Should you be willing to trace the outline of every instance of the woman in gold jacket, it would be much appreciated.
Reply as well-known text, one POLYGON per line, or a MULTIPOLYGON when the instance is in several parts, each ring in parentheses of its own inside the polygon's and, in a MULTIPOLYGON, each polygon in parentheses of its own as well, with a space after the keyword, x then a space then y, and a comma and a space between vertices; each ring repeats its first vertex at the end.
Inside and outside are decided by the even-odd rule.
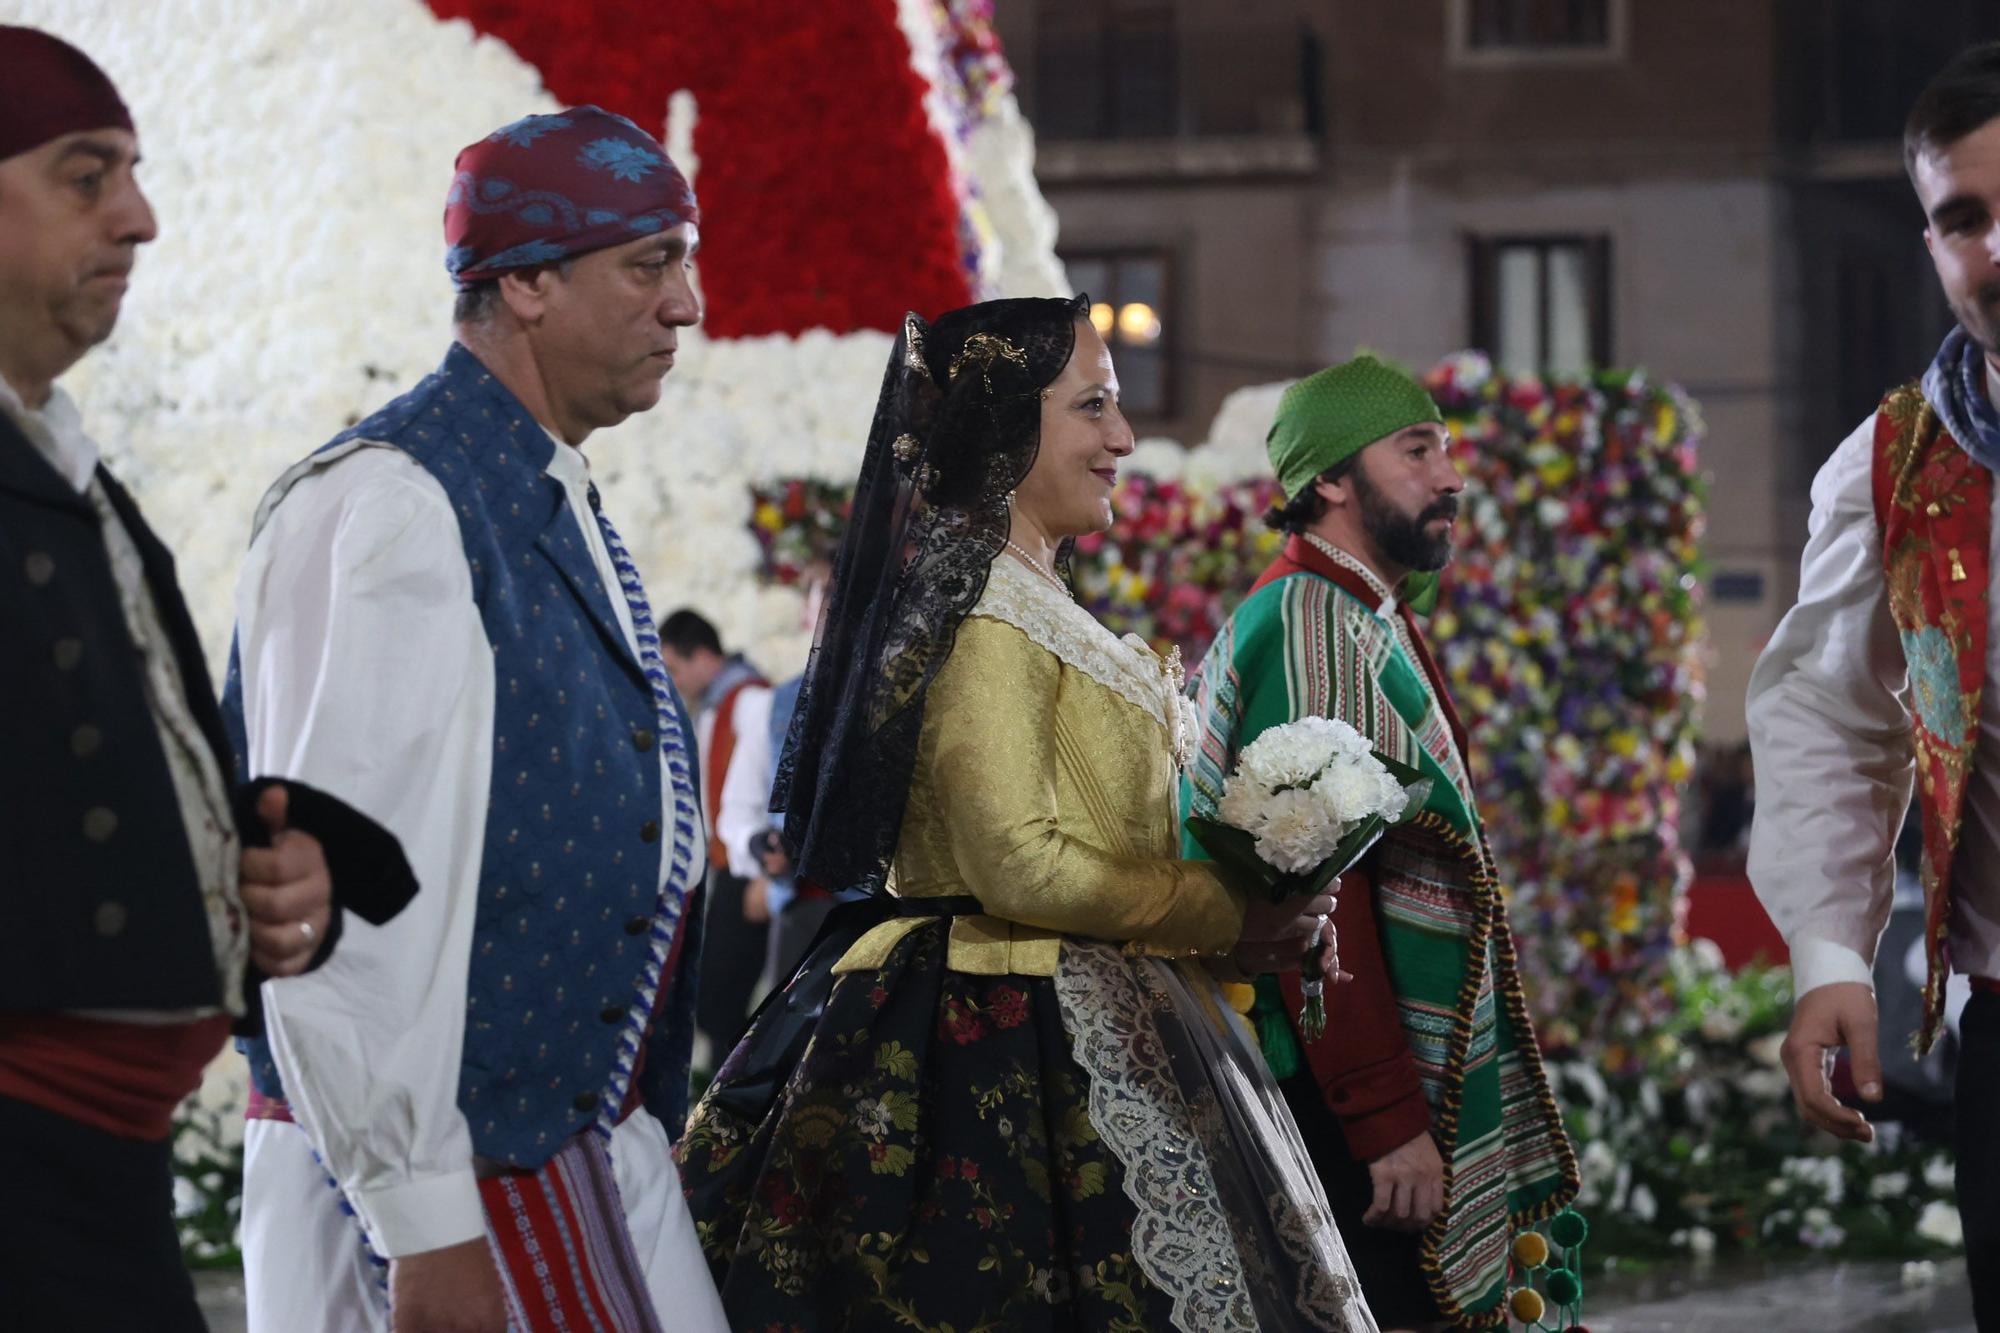
POLYGON ((1210 863, 1178 859, 1174 789, 1192 732, 1177 659, 1162 661, 1134 636, 1118 639, 1075 603, 1059 571, 1071 537, 1109 527, 1117 461, 1132 450, 1109 353, 1079 299, 991 301, 924 323, 911 315, 890 362, 816 654, 798 708, 776 792, 803 878, 871 896, 837 911, 792 982, 765 1006, 694 1112, 680 1146, 683 1184, 733 1326, 747 1330, 1353 1330, 1374 1330, 1313 1172, 1249 1031, 1217 980, 1297 965, 1332 901, 1251 902, 1210 863))

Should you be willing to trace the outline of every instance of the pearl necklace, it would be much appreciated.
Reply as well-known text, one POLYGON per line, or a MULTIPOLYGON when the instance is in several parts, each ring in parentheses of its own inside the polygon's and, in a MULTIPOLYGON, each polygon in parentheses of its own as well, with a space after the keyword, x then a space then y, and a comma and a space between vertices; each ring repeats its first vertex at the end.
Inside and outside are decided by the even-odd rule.
POLYGON ((1023 547, 1008 538, 1003 540, 1005 547, 1015 553, 1031 569, 1073 601, 1075 595, 1050 569, 1045 566, 1023 547))

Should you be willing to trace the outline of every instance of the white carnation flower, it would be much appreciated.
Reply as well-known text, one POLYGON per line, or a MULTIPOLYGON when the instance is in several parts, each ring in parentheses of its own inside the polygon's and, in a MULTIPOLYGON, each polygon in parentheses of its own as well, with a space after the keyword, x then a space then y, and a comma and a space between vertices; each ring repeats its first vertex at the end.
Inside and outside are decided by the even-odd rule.
POLYGON ((1801 1243, 1812 1249, 1829 1249, 1837 1247, 1845 1240, 1846 1232, 1834 1220, 1829 1210, 1819 1207, 1806 1209, 1802 1219, 1799 1237, 1801 1243))
POLYGON ((1614 1176, 1618 1163, 1616 1155, 1610 1147, 1600 1139, 1591 1139, 1585 1146, 1579 1160, 1579 1166, 1583 1179, 1587 1182, 1598 1185, 1606 1183, 1614 1176))
POLYGON ((1309 791, 1296 789, 1277 793, 1265 807, 1263 824, 1257 835, 1256 849, 1261 859, 1287 873, 1302 874, 1313 870, 1327 858, 1339 843, 1340 827, 1329 821, 1322 803, 1309 791))
POLYGON ((1393 775, 1368 753, 1357 756, 1341 756, 1332 763, 1315 783, 1314 790, 1329 806, 1335 817, 1352 826, 1372 816, 1379 815, 1389 820, 1400 818, 1407 804, 1407 793, 1393 775))
POLYGON ((1239 770, 1270 788, 1302 785, 1314 779, 1330 762, 1339 757, 1359 758, 1369 755, 1370 745, 1351 725, 1337 720, 1318 717, 1306 717, 1265 731, 1239 755, 1239 770))
POLYGON ((1223 795, 1218 805, 1217 816, 1221 822, 1254 833, 1261 830, 1265 819, 1265 807, 1271 798, 1271 791, 1238 772, 1226 781, 1223 795))
POLYGON ((1743 1016, 1732 1006, 1723 1004, 1709 1006, 1701 1017, 1699 1026, 1702 1036, 1713 1041, 1730 1041, 1740 1035, 1744 1024, 1743 1016))
POLYGON ((1880 1200, 1897 1198, 1907 1193, 1910 1186, 1910 1178, 1907 1172, 1897 1171, 1882 1174, 1869 1182, 1868 1194, 1871 1199, 1880 1200))
POLYGON ((1785 1179, 1800 1182, 1817 1189, 1827 1204, 1838 1206, 1843 1202, 1845 1195, 1845 1169, 1839 1157, 1820 1157, 1788 1158, 1782 1163, 1781 1174, 1785 1179))
POLYGON ((1963 1245, 1963 1226, 1958 1210, 1952 1204, 1934 1200, 1926 1205, 1916 1224, 1917 1234, 1937 1244, 1955 1247, 1963 1245))
POLYGON ((1314 783, 1312 791, 1325 805, 1331 817, 1350 826, 1374 813, 1379 801, 1379 790, 1374 775, 1352 761, 1338 760, 1329 766, 1314 783))
POLYGON ((1331 756, 1330 746, 1293 724, 1267 730, 1241 752, 1238 762, 1238 772, 1269 790, 1305 784, 1319 773, 1331 756))

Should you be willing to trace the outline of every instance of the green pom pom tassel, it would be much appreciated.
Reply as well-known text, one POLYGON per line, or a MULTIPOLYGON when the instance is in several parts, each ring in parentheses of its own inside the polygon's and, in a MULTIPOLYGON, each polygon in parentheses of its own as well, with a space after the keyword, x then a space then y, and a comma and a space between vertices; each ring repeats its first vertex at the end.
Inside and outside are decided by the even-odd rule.
POLYGON ((1275 1079, 1282 1081, 1296 1075, 1301 1070, 1301 1051, 1292 1030, 1281 988, 1274 977, 1267 975, 1256 978, 1255 986, 1257 999, 1253 1009, 1253 1017, 1260 1046, 1275 1079))
POLYGON ((1589 1226, 1582 1215, 1570 1210, 1565 1210, 1550 1221, 1548 1229, 1551 1240, 1560 1247, 1572 1249, 1583 1244, 1589 1233, 1589 1226))
POLYGON ((1557 1269, 1548 1274, 1545 1281, 1546 1292, 1550 1300, 1559 1307, 1572 1306, 1581 1300, 1583 1292, 1581 1280, 1577 1274, 1567 1269, 1557 1269))

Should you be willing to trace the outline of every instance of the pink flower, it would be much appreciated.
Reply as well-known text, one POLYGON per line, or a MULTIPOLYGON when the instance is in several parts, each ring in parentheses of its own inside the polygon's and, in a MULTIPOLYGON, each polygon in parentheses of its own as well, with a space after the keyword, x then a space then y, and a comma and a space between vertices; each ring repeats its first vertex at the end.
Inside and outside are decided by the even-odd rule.
POLYGON ((1012 1029, 1023 1023, 1027 1017, 1026 997, 1023 992, 1009 986, 999 986, 988 992, 987 1000, 987 1013, 997 1028, 1012 1029))

